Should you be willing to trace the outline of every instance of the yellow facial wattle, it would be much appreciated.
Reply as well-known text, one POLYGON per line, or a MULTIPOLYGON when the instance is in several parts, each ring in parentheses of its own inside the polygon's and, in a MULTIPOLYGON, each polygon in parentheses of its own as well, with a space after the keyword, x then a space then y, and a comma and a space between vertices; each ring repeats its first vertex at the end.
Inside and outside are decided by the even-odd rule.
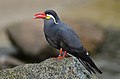
POLYGON ((50 16, 46 16, 46 19, 50 20, 48 19, 52 18, 50 16))

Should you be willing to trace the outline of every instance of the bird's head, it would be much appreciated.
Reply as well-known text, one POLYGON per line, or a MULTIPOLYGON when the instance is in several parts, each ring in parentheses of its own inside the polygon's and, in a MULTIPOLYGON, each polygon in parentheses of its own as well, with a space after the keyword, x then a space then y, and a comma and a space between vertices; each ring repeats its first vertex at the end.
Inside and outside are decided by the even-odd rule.
POLYGON ((60 20, 57 14, 54 10, 46 10, 45 12, 41 12, 37 13, 34 15, 34 19, 40 19, 51 20, 52 19, 56 25, 60 20))

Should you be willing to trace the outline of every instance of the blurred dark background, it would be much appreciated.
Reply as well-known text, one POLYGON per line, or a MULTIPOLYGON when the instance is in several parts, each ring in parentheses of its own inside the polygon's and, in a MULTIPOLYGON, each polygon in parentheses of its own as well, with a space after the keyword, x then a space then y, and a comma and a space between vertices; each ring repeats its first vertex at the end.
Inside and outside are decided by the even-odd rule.
POLYGON ((76 1, 70 0, 18 0, 9 0, 11 1, 5 0, 1 0, 0 3, 0 69, 12 68, 13 67, 24 64, 29 63, 38 63, 50 57, 54 57, 58 55, 58 51, 49 46, 44 37, 43 30, 43 21, 41 20, 33 20, 32 18, 36 12, 48 10, 46 9, 52 9, 56 11, 59 15, 61 19, 62 20, 72 26, 72 27, 77 33, 80 37, 82 41, 82 42, 88 51, 90 52, 91 56, 99 68, 102 70, 103 74, 97 76, 101 79, 119 79, 120 77, 120 63, 119 58, 120 60, 120 21, 120 0, 74 0, 76 1))

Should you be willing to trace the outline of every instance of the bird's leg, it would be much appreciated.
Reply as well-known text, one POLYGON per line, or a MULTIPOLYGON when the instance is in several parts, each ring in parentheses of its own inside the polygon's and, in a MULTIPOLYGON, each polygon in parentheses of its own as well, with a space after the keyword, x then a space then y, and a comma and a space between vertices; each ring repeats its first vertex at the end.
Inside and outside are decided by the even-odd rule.
POLYGON ((64 58, 62 56, 62 48, 60 48, 60 53, 58 57, 58 59, 64 58))
POLYGON ((64 51, 64 53, 62 57, 63 58, 67 55, 67 51, 64 51))
POLYGON ((62 56, 62 47, 60 50, 60 55, 59 53, 58 59, 66 58, 64 57, 67 55, 67 51, 64 51, 64 54, 62 56))

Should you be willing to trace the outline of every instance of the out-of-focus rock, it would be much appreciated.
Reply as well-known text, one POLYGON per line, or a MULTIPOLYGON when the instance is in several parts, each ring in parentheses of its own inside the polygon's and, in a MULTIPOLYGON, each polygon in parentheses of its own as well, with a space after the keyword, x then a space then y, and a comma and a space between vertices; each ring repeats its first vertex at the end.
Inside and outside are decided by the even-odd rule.
POLYGON ((120 30, 116 30, 112 28, 110 29, 111 28, 107 29, 106 28, 107 37, 106 35, 105 40, 104 42, 98 50, 97 52, 101 52, 94 57, 94 58, 99 67, 101 67, 102 72, 103 70, 103 75, 97 75, 102 79, 119 79, 120 77, 120 30))
POLYGON ((36 23, 33 19, 33 21, 23 22, 25 23, 18 23, 17 25, 17 23, 13 25, 10 25, 13 27, 9 27, 7 30, 7 32, 11 40, 14 41, 15 46, 17 46, 17 47, 22 49, 23 52, 28 53, 28 55, 36 55, 37 53, 37 56, 41 49, 42 51, 46 46, 47 45, 43 34, 43 24, 40 20, 39 23, 37 20, 36 23))
POLYGON ((23 53, 21 54, 26 55, 26 57, 23 57, 27 59, 27 55, 28 56, 31 56, 28 59, 30 62, 30 59, 34 59, 39 60, 37 61, 43 60, 51 56, 57 56, 58 54, 59 53, 55 52, 56 51, 52 49, 50 45, 48 45, 44 36, 43 28, 43 24, 42 21, 32 20, 31 21, 27 21, 23 23, 17 23, 12 25, 7 28, 7 33, 9 38, 14 46, 17 50, 22 51, 19 53, 23 53), (49 53, 50 52, 52 53, 49 53))
POLYGON ((6 34, 4 29, 0 30, 0 56, 4 55, 15 54, 16 50, 15 51, 14 47, 12 47, 10 42, 7 36, 7 34, 6 34))
POLYGON ((52 58, 54 59, 48 59, 38 64, 28 64, 20 66, 10 69, 8 69, 0 71, 0 79, 96 79, 98 78, 94 75, 89 74, 89 72, 79 63, 80 62, 76 60, 71 57, 72 58, 67 58, 59 60, 52 58))
POLYGON ((82 19, 84 20, 80 20, 74 21, 69 19, 63 18, 63 20, 67 23, 76 31, 80 38, 84 46, 87 50, 92 52, 100 45, 104 42, 104 38, 106 34, 105 33, 103 29, 99 27, 99 25, 89 20, 86 20, 82 19))
POLYGON ((4 69, 14 67, 20 65, 25 64, 25 63, 19 60, 18 59, 8 55, 4 55, 6 56, 0 56, 0 69, 4 69))
MULTIPOLYGON (((10 65, 13 64, 13 61, 12 63, 10 57, 8 56, 15 54, 17 54, 16 50, 14 48, 11 44, 8 38, 6 32, 5 34, 5 29, 0 29, 0 69, 8 68, 9 67, 14 67, 10 65), (7 60, 8 62, 6 62, 7 60), (10 63, 11 63, 12 64, 10 64, 10 63), (9 61, 10 61, 10 62, 9 62, 9 61)), ((13 60, 15 61, 14 58, 13 60)))

